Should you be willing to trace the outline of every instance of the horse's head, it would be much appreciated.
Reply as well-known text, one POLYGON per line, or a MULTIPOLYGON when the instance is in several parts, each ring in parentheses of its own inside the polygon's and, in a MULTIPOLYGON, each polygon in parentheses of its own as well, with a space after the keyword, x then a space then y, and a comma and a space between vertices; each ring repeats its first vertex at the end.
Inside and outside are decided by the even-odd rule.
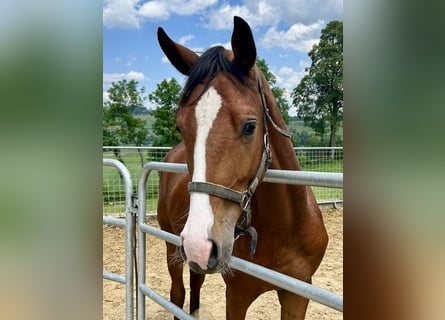
POLYGON ((199 56, 191 50, 171 40, 161 28, 158 29, 158 39, 161 47, 172 64, 182 73, 188 76, 179 105, 176 121, 186 147, 188 168, 192 178, 189 188, 190 198, 190 209, 186 224, 181 234, 182 254, 193 270, 197 272, 213 273, 223 271, 228 263, 233 249, 235 229, 243 211, 249 204, 251 194, 264 173, 267 161, 266 142, 265 113, 261 95, 258 90, 259 72, 256 66, 256 49, 252 33, 247 23, 236 16, 231 41, 233 51, 228 51, 221 47, 211 48, 199 56))

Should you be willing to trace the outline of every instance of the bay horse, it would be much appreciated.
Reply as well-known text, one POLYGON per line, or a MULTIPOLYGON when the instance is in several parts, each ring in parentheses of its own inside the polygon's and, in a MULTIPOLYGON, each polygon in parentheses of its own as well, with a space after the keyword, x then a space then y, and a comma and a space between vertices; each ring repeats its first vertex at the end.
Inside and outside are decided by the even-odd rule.
POLYGON ((241 17, 234 17, 234 27, 231 39, 232 52, 219 46, 209 49, 200 56, 191 50, 173 41, 162 28, 158 28, 158 41, 164 53, 177 70, 188 77, 183 89, 176 116, 176 123, 183 140, 164 157, 166 162, 187 163, 189 174, 161 173, 157 220, 161 229, 179 235, 181 243, 179 248, 167 243, 168 268, 172 281, 170 295, 170 300, 182 309, 185 298, 183 275, 184 261, 190 267, 190 313, 194 313, 199 307, 200 290, 206 274, 221 272, 226 285, 226 319, 234 320, 245 319, 247 309, 258 296, 267 291, 276 290, 281 307, 281 319, 304 319, 308 303, 307 299, 245 274, 228 268, 229 258, 233 255, 310 283, 312 276, 320 264, 327 246, 328 238, 321 214, 311 188, 307 186, 262 183, 266 168, 294 170, 301 170, 284 122, 270 88, 264 76, 256 65, 256 48, 252 32, 248 24, 241 17))

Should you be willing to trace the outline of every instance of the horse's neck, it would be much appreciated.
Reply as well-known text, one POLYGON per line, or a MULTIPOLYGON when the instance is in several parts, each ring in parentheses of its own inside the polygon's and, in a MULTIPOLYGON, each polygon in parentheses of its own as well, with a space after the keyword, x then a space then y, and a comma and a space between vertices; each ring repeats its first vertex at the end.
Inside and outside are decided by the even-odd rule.
POLYGON ((272 161, 270 169, 289 170, 301 170, 301 168, 297 158, 292 144, 291 139, 283 136, 270 126, 269 125, 270 135, 270 143, 272 154, 272 161))
MULTIPOLYGON (((272 123, 268 120, 268 130, 273 159, 272 168, 276 169, 293 170, 302 170, 295 155, 291 139, 284 136, 275 129, 272 123)), ((272 92, 269 87, 265 87, 265 91, 266 103, 269 109, 269 114, 273 121, 278 127, 287 131, 287 127, 276 102, 272 92)))
MULTIPOLYGON (((282 215, 284 219, 291 224, 305 218, 305 216, 308 212, 308 208, 313 204, 314 200, 307 187, 302 185, 277 184, 273 183, 263 183, 258 193, 257 198, 259 208, 268 208, 268 210, 259 210, 267 216, 264 221, 268 220, 268 223, 274 223, 273 219, 271 219, 270 210, 272 210, 273 216, 282 215)), ((269 131, 270 146, 272 153, 272 161, 270 169, 287 170, 302 170, 298 161, 290 138, 283 136, 269 123, 268 127, 269 131)), ((286 125, 274 101, 269 101, 270 110, 270 114, 273 120, 280 128, 285 129, 286 125)))
MULTIPOLYGON (((256 199, 257 209, 255 214, 258 218, 257 223, 266 226, 274 228, 284 233, 293 233, 303 225, 310 212, 314 202, 309 190, 306 186, 263 182, 259 187, 256 193, 256 199)), ((301 170, 296 158, 294 150, 288 138, 282 139, 277 142, 271 140, 272 162, 270 169, 287 170, 301 170)))

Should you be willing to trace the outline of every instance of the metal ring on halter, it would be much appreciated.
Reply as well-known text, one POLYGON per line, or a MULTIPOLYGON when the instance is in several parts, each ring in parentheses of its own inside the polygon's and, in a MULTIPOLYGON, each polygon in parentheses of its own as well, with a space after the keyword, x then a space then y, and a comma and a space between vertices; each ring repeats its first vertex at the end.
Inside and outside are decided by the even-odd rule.
POLYGON ((243 212, 245 212, 249 210, 251 201, 251 195, 248 194, 248 192, 243 192, 242 197, 240 203, 239 203, 241 208, 243 212))

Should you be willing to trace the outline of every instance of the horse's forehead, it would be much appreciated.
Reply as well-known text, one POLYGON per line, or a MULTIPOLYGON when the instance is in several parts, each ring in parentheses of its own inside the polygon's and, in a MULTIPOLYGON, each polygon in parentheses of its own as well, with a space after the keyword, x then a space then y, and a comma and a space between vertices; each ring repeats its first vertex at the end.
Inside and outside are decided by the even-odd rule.
POLYGON ((249 87, 241 84, 236 84, 234 80, 226 74, 220 74, 213 79, 211 84, 206 89, 204 84, 200 84, 193 91, 188 100, 194 102, 180 106, 182 123, 196 123, 196 130, 199 125, 209 126, 209 124, 222 123, 226 118, 218 115, 219 111, 224 109, 224 115, 231 115, 232 120, 241 115, 254 114, 258 113, 258 102, 249 87))
POLYGON ((232 117, 236 117, 241 114, 246 113, 252 113, 252 109, 256 109, 252 107, 251 101, 249 96, 239 90, 239 88, 232 88, 233 84, 229 79, 220 78, 213 82, 215 83, 203 92, 201 95, 196 104, 194 109, 194 117, 198 127, 203 126, 207 127, 218 122, 221 123, 228 119, 217 115, 222 114, 220 110, 224 109, 224 114, 232 117))
POLYGON ((216 88, 210 86, 202 95, 197 104, 195 108, 195 116, 197 123, 198 127, 202 126, 206 127, 212 124, 216 117, 222 105, 222 99, 216 88))
POLYGON ((194 166, 195 168, 193 176, 193 181, 205 181, 206 177, 206 148, 207 138, 219 111, 222 105, 221 97, 214 87, 210 87, 201 97, 198 102, 195 109, 195 115, 197 126, 197 130, 194 151, 194 166))

